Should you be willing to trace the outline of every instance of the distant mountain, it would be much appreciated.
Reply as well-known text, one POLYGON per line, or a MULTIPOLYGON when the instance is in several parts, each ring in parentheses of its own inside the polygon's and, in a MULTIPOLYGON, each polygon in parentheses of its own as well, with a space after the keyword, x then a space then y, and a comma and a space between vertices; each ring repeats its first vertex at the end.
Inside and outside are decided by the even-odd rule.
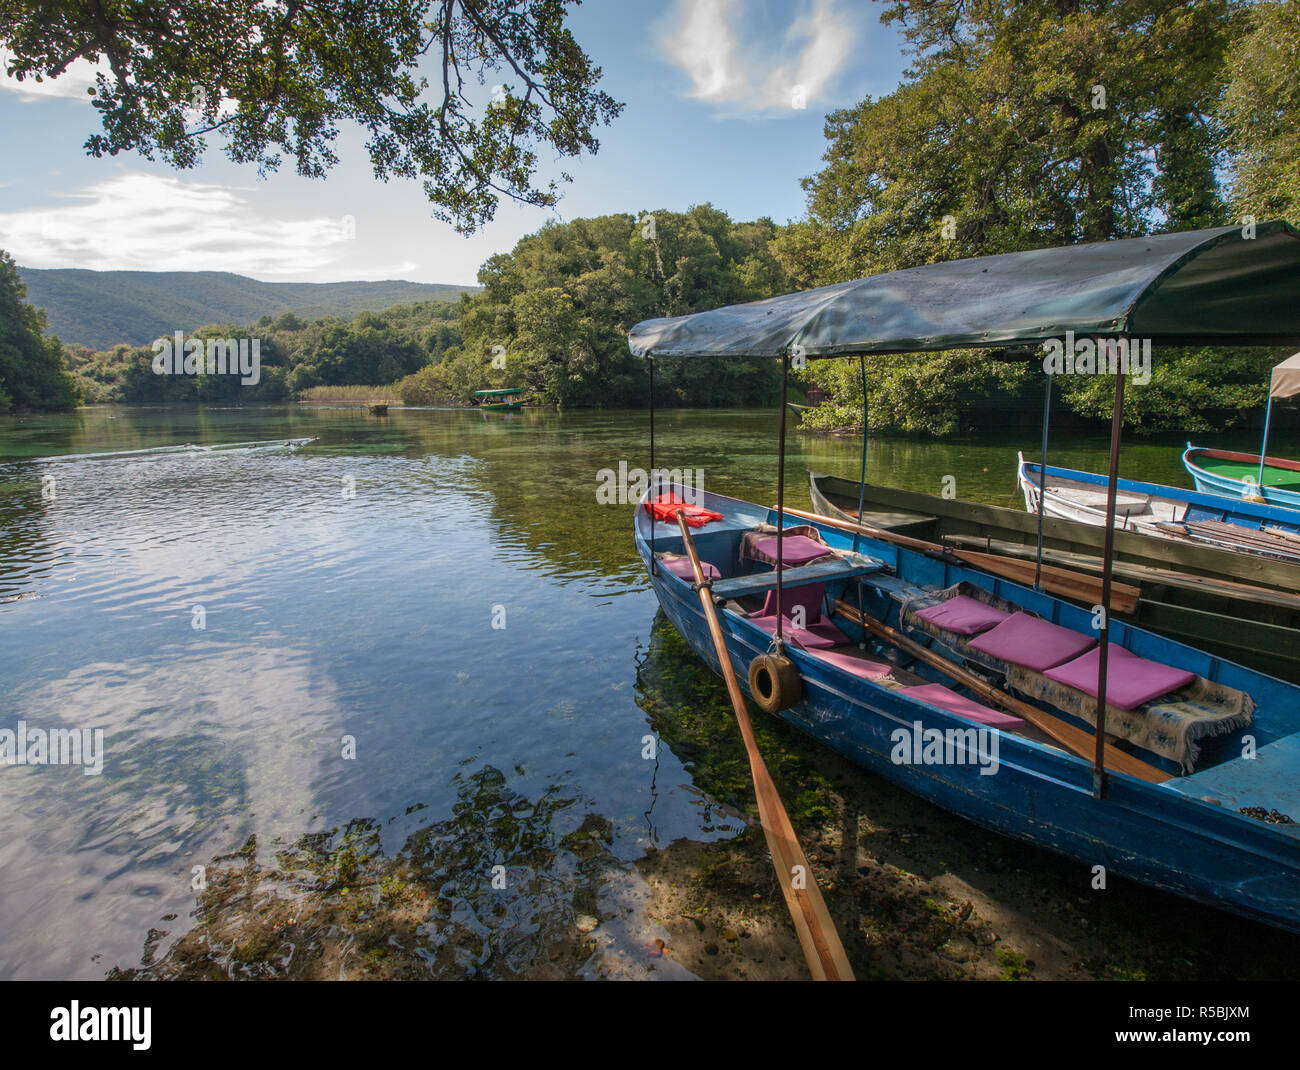
POLYGON ((122 342, 141 346, 176 330, 189 331, 210 323, 252 325, 265 315, 278 316, 288 310, 307 320, 333 314, 347 319, 362 311, 378 312, 395 305, 431 300, 446 301, 477 287, 397 281, 361 281, 330 283, 269 283, 226 272, 99 271, 75 269, 20 269, 30 303, 47 309, 50 331, 67 343, 103 349, 122 342))

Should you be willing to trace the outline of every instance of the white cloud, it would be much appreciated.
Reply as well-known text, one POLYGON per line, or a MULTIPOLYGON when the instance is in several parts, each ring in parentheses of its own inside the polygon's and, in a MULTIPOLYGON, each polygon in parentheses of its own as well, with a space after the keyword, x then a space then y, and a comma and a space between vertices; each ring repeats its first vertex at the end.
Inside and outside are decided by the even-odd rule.
MULTIPOLYGON (((249 206, 246 188, 184 181, 130 170, 92 184, 77 193, 59 195, 62 204, 0 214, 0 244, 23 266, 153 270, 221 270, 256 276, 301 275, 326 268, 356 244, 350 237, 347 217, 273 218, 249 206)), ((391 266, 395 272, 407 269, 406 263, 391 266)))
POLYGON ((830 0, 812 0, 778 39, 753 32, 752 5, 740 0, 678 0, 675 10, 661 28, 661 47, 669 60, 684 71, 690 81, 689 96, 717 106, 720 113, 731 115, 777 114, 812 105, 822 95, 847 58, 857 35, 857 19, 830 0))
POLYGON ((56 79, 45 78, 38 82, 30 75, 20 81, 9 74, 7 69, 11 58, 6 49, 0 48, 0 90, 8 90, 17 93, 25 100, 60 98, 88 99, 88 90, 96 84, 97 73, 111 74, 107 62, 101 58, 96 64, 83 59, 75 60, 61 76, 56 79))

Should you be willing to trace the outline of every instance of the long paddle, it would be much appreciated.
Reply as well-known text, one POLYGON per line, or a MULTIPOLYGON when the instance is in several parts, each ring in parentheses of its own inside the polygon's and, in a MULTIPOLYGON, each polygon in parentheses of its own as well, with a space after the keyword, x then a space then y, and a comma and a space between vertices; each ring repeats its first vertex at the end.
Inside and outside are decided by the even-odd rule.
POLYGON ((814 980, 853 980, 854 976, 834 925, 776 788, 759 750, 712 599, 689 528, 682 512, 676 514, 693 572, 696 586, 748 756, 763 830, 778 876, 778 880, 814 980))
MULTIPOLYGON (((1033 585, 1035 568, 1021 561, 992 554, 950 549, 942 545, 864 525, 794 508, 786 505, 784 513, 840 529, 850 531, 947 560, 956 560, 985 572, 1025 585, 1033 585)), ((1100 580, 1068 569, 1044 565, 1041 572, 1040 584, 1048 593, 1094 605, 1102 603, 1102 585, 1100 580)), ((1135 610, 1141 593, 1139 588, 1111 581, 1110 610, 1131 615, 1135 610)))
MULTIPOLYGON (((837 610, 872 634, 888 642, 962 684, 980 696, 999 705, 1036 727, 1078 756, 1092 762, 1096 737, 1031 705, 1004 693, 942 656, 912 640, 888 625, 865 614, 859 614, 857 608, 838 598, 835 603, 837 610)), ((1161 783, 1172 778, 1170 774, 1107 743, 1105 749, 1106 766, 1151 783, 1161 783)))

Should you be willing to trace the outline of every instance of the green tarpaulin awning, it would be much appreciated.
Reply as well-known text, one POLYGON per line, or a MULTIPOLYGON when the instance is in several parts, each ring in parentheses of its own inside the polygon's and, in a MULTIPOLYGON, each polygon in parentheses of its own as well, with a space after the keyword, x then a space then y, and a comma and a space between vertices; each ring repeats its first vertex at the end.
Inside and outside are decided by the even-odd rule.
POLYGON ((1300 233, 1284 222, 1259 223, 1250 238, 1242 227, 1228 227, 941 262, 770 299, 672 318, 643 320, 630 331, 629 344, 633 354, 644 357, 703 356, 777 356, 799 347, 808 360, 863 353, 898 353, 1039 343, 1071 331, 1077 336, 1129 336, 1166 344, 1300 344, 1300 233))

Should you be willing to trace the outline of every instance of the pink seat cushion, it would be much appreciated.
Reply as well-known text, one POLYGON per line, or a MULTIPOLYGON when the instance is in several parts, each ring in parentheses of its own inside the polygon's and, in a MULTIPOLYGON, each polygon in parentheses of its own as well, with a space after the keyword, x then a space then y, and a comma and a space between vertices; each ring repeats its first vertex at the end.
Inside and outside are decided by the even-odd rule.
POLYGON ((899 689, 903 694, 968 719, 988 726, 1006 730, 1024 728, 1024 721, 1018 717, 996 710, 964 697, 941 684, 935 683, 899 689))
POLYGON ((990 630, 970 641, 969 646, 999 659, 1039 672, 1063 664, 1096 645, 1096 639, 1059 626, 1023 612, 1016 612, 990 630))
MULTIPOLYGON (((787 617, 783 624, 783 638, 794 642, 806 649, 824 649, 848 644, 850 640, 835 624, 828 620, 811 623, 804 629, 796 629, 787 617)), ((776 615, 749 617, 750 622, 770 633, 775 633, 776 623, 776 615)))
MULTIPOLYGON (((660 559, 659 563, 668 571, 675 575, 692 582, 694 581, 694 573, 689 558, 679 557, 678 558, 660 559)), ((701 560, 702 571, 706 579, 718 579, 722 577, 720 571, 716 566, 701 560)))
MULTIPOLYGON (((1115 644, 1109 644, 1107 671, 1107 704, 1125 710, 1130 710, 1169 692, 1183 687, 1196 680, 1196 674, 1142 658, 1115 644)), ((1098 647, 1067 663, 1046 671, 1044 675, 1048 678, 1078 689, 1096 699, 1098 690, 1100 648, 1098 647)))
MULTIPOLYGON (((783 542, 781 559, 786 567, 797 567, 823 557, 831 555, 832 551, 825 545, 805 535, 791 535, 783 538, 783 542)), ((777 536, 772 536, 756 540, 753 545, 756 552, 775 560, 777 556, 777 536)))
MULTIPOLYGON (((781 595, 782 613, 789 621, 796 606, 804 606, 804 622, 810 625, 820 621, 822 614, 822 607, 825 591, 825 584, 811 584, 783 589, 781 595)), ((761 616, 771 616, 776 614, 776 590, 768 590, 761 616)))
POLYGON ((891 665, 845 652, 823 649, 817 649, 812 652, 812 656, 828 663, 839 669, 859 678, 873 680, 887 675, 893 670, 891 665))
POLYGON ((916 617, 943 629, 962 635, 974 635, 987 631, 1008 618, 1011 615, 966 595, 956 595, 955 597, 916 613, 916 617))

